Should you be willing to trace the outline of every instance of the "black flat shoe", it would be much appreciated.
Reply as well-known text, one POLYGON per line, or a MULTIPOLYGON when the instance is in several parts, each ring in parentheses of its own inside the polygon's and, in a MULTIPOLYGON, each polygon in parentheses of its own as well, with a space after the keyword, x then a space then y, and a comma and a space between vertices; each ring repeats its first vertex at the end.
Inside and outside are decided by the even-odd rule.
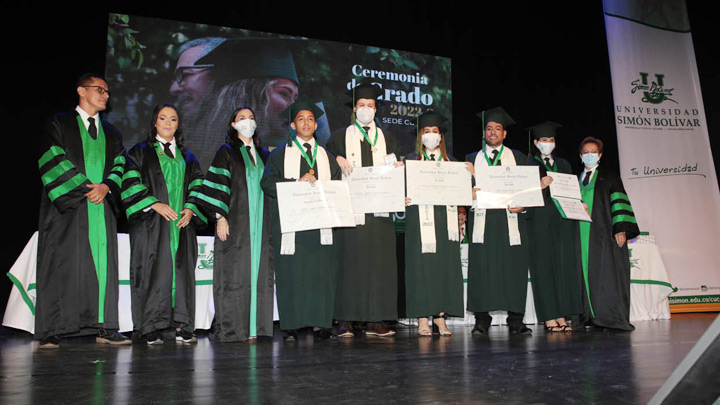
POLYGON ((299 340, 298 339, 298 334, 297 330, 289 330, 284 333, 283 340, 287 342, 291 342, 299 340))

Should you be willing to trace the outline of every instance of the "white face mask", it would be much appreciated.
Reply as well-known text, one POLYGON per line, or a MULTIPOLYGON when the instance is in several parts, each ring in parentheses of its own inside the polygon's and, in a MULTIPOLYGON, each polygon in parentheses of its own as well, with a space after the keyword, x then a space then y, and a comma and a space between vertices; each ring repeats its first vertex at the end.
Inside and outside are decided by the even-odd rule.
POLYGON ((234 123, 234 128, 243 136, 247 138, 251 138, 254 134, 257 127, 255 120, 251 119, 243 119, 245 120, 238 121, 234 123))
POLYGON ((422 142, 425 147, 430 150, 434 150, 440 143, 441 139, 441 135, 438 133, 424 133, 422 136, 422 142))
POLYGON ((360 108, 356 110, 356 117, 359 122, 366 125, 370 124, 374 120, 375 112, 373 108, 365 106, 360 108))
POLYGON ((542 155, 550 155, 555 148, 555 143, 547 142, 538 142, 536 146, 538 148, 542 155))
POLYGON ((586 167, 592 167, 596 166, 599 162, 600 158, 598 154, 596 153, 588 153, 581 156, 581 159, 583 163, 586 167))

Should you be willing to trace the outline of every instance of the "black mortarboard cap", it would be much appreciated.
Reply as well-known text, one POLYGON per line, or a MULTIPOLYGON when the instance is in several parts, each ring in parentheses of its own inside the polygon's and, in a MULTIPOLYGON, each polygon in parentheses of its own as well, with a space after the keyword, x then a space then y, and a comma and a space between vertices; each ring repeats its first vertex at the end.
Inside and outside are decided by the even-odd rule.
POLYGON ((533 140, 534 139, 539 139, 543 137, 551 138, 550 137, 556 138, 558 129, 562 128, 561 124, 556 123, 549 121, 526 128, 533 140))
POLYGON ((442 123, 446 121, 446 118, 440 114, 436 112, 431 110, 424 113, 418 116, 418 130, 425 127, 430 127, 434 126, 441 127, 442 123))
POLYGON ((360 83, 352 89, 347 92, 351 96, 353 107, 357 100, 362 98, 365 99, 376 99, 382 95, 383 90, 379 86, 368 83, 360 83))
POLYGON ((282 114, 288 116, 290 122, 294 121, 295 117, 297 116, 298 112, 305 110, 311 111, 314 115, 316 120, 324 114, 324 112, 305 96, 302 95, 297 98, 295 102, 286 109, 282 114))
POLYGON ((216 78, 228 82, 247 78, 264 77, 282 77, 293 81, 299 84, 291 49, 306 40, 294 39, 268 38, 236 38, 228 39, 206 55, 198 60, 195 64, 199 65, 206 64, 214 64, 213 72, 216 78))
POLYGON ((516 123, 510 115, 501 107, 497 107, 492 109, 486 110, 477 114, 483 121, 483 127, 489 122, 494 122, 498 123, 502 125, 504 129, 516 123))

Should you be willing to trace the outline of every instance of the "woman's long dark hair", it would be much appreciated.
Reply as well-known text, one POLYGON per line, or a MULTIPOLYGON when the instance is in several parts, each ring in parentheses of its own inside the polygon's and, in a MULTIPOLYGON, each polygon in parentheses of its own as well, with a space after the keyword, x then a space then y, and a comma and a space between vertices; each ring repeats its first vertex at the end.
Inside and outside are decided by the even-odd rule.
MULTIPOLYGON (((249 107, 245 106, 237 107, 231 114, 228 124, 227 133, 227 143, 233 146, 239 147, 244 146, 243 141, 238 138, 238 131, 234 128, 235 118, 238 113, 242 110, 248 110, 252 112, 253 116, 255 116, 255 112, 249 107)), ((252 138, 256 148, 260 148, 260 143, 258 135, 256 130, 252 138)))
POLYGON ((170 108, 174 110, 178 118, 178 126, 174 136, 176 143, 176 147, 184 153, 185 149, 183 145, 182 128, 182 119, 180 114, 177 108, 173 104, 169 103, 163 103, 155 106, 150 124, 150 128, 149 135, 146 141, 148 145, 152 145, 154 142, 158 142, 156 138, 157 134, 156 125, 155 127, 160 111, 164 108, 170 108))

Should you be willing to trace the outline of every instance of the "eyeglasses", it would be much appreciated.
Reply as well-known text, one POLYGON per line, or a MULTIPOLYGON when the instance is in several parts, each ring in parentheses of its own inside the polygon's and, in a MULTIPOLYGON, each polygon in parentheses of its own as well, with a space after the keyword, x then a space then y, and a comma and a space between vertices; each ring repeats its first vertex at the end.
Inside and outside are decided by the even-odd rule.
POLYGON ((111 95, 110 91, 100 86, 84 85, 83 85, 79 87, 90 88, 95 88, 98 93, 102 95, 107 94, 108 96, 112 96, 111 95))
POLYGON ((214 67, 214 64, 204 64, 206 65, 201 65, 181 66, 177 67, 174 74, 174 80, 179 86, 185 78, 185 77, 197 74, 203 71, 214 67), (194 70, 190 72, 185 71, 192 69, 194 70))

